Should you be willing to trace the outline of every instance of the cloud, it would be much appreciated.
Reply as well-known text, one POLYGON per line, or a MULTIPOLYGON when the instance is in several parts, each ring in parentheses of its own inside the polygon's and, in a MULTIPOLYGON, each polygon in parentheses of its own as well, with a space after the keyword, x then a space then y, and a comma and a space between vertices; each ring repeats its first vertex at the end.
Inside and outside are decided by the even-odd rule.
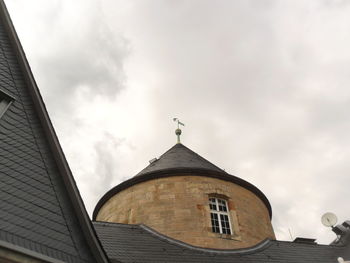
MULTIPOLYGON (((109 187, 114 187, 111 185, 113 176, 118 175, 118 170, 114 164, 119 160, 113 154, 118 147, 120 147, 123 141, 121 140, 116 140, 112 135, 107 133, 104 138, 100 141, 95 143, 94 148, 96 155, 96 166, 93 173, 99 177, 98 186, 109 187)), ((98 194, 101 190, 97 189, 98 194)))
POLYGON ((14 21, 42 92, 84 199, 90 213, 99 198, 112 186, 134 175, 147 165, 147 161, 165 152, 175 141, 173 117, 179 117, 186 125, 183 129, 182 141, 193 150, 233 174, 256 184, 267 196, 272 203, 274 228, 279 238, 290 239, 288 228, 296 236, 317 237, 321 243, 329 243, 335 235, 319 223, 323 212, 334 211, 341 221, 348 219, 350 212, 343 200, 347 192, 350 153, 347 147, 350 141, 348 112, 350 97, 348 69, 350 65, 349 4, 345 1, 214 1, 100 1, 55 1, 49 4, 45 1, 31 2, 17 0, 8 4, 14 21))
MULTIPOLYGON (((102 96, 108 99, 113 99, 124 88, 125 77, 123 64, 129 53, 128 41, 120 34, 114 34, 110 26, 104 22, 102 9, 97 1, 78 1, 73 4, 68 1, 56 1, 48 3, 43 2, 40 10, 34 10, 38 15, 34 20, 39 28, 39 32, 35 37, 33 33, 29 44, 33 50, 29 58, 36 56, 32 66, 35 72, 40 72, 36 78, 52 114, 64 114, 68 112, 70 116, 77 106, 75 102, 77 96, 82 95, 81 89, 86 100, 91 100, 97 96, 102 96), (68 111, 61 111, 62 107, 68 111)), ((26 25, 20 30, 29 30, 30 25, 26 25)), ((17 4, 22 5, 22 1, 17 4)))

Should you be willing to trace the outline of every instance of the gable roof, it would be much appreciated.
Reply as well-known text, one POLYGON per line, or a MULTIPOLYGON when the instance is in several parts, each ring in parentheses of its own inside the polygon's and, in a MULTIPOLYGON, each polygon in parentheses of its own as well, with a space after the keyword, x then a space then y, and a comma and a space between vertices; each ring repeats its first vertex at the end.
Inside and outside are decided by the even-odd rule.
POLYGON ((272 217, 272 211, 271 206, 266 196, 254 185, 238 177, 229 174, 188 148, 182 144, 178 143, 172 147, 156 160, 152 162, 144 169, 135 176, 125 181, 111 189, 101 197, 96 206, 93 213, 93 220, 95 220, 100 209, 110 198, 119 192, 133 185, 149 180, 164 177, 190 175, 195 176, 203 176, 221 179, 222 180, 228 181, 243 187, 253 193, 262 200, 269 212, 270 218, 272 217))
POLYGON ((26 58, 3 0, 0 0, 0 89, 13 97, 14 101, 0 120, 0 245, 27 255, 29 250, 38 258, 45 260, 50 259, 53 263, 57 260, 68 262, 109 262, 96 236, 74 180, 57 138, 26 58))
POLYGON ((346 247, 311 244, 271 240, 266 240, 253 247, 242 249, 228 250, 208 249, 195 247, 163 235, 150 228, 143 225, 132 225, 102 222, 94 222, 94 226, 101 241, 112 263, 113 262, 153 263, 160 262, 172 262, 229 263, 254 263, 258 262, 271 263, 326 263, 337 262, 337 258, 345 255, 346 247))

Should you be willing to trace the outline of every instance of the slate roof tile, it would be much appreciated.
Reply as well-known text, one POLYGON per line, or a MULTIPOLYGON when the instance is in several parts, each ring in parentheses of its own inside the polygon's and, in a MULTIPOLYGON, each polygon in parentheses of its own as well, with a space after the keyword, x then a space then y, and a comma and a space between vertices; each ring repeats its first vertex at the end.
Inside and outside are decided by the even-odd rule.
POLYGON ((209 170, 210 171, 222 172, 226 172, 210 162, 199 155, 182 144, 176 144, 161 156, 154 162, 150 164, 144 169, 136 175, 136 177, 162 170, 175 169, 184 168, 193 169, 193 168, 209 170))
POLYGON ((93 220, 96 220, 98 212, 105 203, 113 196, 119 192, 133 185, 149 180, 170 176, 181 176, 185 175, 198 176, 204 176, 216 178, 234 183, 243 187, 249 190, 262 200, 269 212, 270 217, 272 217, 272 211, 270 203, 266 197, 257 187, 242 179, 229 174, 182 144, 178 143, 172 147, 156 160, 152 162, 144 169, 135 176, 125 181, 111 189, 105 194, 104 194, 95 207, 93 214, 93 220))
POLYGON ((89 236, 94 240, 93 232, 84 233, 83 229, 89 230, 90 225, 76 193, 74 182, 72 184, 69 172, 62 175, 56 163, 65 162, 64 157, 58 160, 53 150, 60 151, 58 143, 54 134, 47 131, 44 127, 52 128, 44 108, 38 111, 42 99, 37 92, 35 84, 27 82, 32 76, 20 46, 16 40, 16 36, 2 0, 0 2, 0 91, 11 95, 15 99, 0 120, 0 240, 38 252, 50 257, 72 263, 94 262, 97 258, 105 262, 103 251, 99 249, 98 244, 86 242, 85 237, 89 236), (56 143, 57 147, 53 148, 49 145, 47 136, 56 143), (11 42, 8 36, 9 32, 15 40, 11 42), (84 221, 86 225, 79 225, 79 219, 84 221), (63 180, 63 175, 68 178, 68 182, 63 180), (89 249, 94 248, 94 257, 89 249), (74 207, 73 202, 78 205, 74 207))
POLYGON ((189 245, 162 235, 147 227, 140 225, 131 225, 101 222, 94 222, 94 226, 101 242, 112 262, 115 260, 122 262, 144 263, 151 262, 172 262, 231 263, 261 263, 329 263, 336 262, 337 257, 342 256, 345 252, 345 247, 340 247, 323 245, 296 243, 292 242, 267 240, 259 244, 252 248, 233 250, 221 250, 198 248, 189 245))

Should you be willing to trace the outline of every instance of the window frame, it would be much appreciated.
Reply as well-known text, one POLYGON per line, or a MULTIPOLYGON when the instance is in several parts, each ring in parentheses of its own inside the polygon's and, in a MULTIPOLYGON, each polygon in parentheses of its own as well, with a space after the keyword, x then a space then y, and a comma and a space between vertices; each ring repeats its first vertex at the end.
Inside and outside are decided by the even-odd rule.
POLYGON ((9 108, 15 99, 11 96, 2 90, 0 88, 0 120, 9 108))
POLYGON ((213 233, 225 235, 234 235, 233 229, 232 228, 232 224, 227 200, 213 196, 209 196, 209 205, 210 213, 211 229, 213 233), (214 230, 217 226, 213 224, 212 214, 216 214, 218 219, 219 227, 219 232, 214 231, 214 230), (228 220, 229 228, 225 227, 222 226, 221 214, 223 216, 227 216, 228 220), (223 229, 229 229, 230 233, 224 233, 223 229), (225 207, 226 211, 220 211, 220 207, 225 207), (222 206, 222 203, 220 204, 219 200, 224 203, 224 206, 222 206), (214 204, 216 209, 211 208, 214 204), (216 201, 212 202, 212 199, 216 201))

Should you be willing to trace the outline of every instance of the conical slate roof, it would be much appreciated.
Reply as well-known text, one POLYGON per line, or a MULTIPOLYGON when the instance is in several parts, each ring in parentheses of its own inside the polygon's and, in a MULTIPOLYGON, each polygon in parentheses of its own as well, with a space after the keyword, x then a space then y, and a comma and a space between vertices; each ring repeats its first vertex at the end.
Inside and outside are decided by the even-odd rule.
POLYGON ((173 169, 198 169, 211 171, 216 172, 225 173, 225 171, 216 166, 207 160, 180 143, 178 143, 171 148, 157 159, 151 163, 144 169, 136 175, 136 177, 151 173, 173 169))
POLYGON ((119 192, 132 186, 133 185, 146 181, 158 178, 183 175, 200 176, 210 177, 232 182, 245 188, 252 192, 263 201, 269 211, 270 217, 272 216, 271 206, 268 200, 262 192, 256 187, 250 183, 238 177, 229 174, 180 143, 178 143, 171 148, 157 159, 151 161, 149 165, 135 176, 125 181, 111 189, 100 199, 95 208, 93 214, 93 220, 95 220, 100 209, 109 199, 119 192))

